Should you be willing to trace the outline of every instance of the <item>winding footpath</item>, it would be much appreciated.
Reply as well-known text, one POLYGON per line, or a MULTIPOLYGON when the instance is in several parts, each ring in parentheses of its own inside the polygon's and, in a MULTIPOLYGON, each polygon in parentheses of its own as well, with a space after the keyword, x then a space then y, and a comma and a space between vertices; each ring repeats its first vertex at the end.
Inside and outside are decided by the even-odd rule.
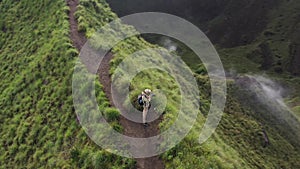
MULTIPOLYGON (((119 123, 123 126, 124 130, 123 134, 127 135, 127 136, 143 138, 154 136, 159 134, 159 130, 158 125, 162 119, 160 118, 150 123, 150 126, 146 128, 143 127, 142 124, 133 122, 127 119, 121 115, 119 123)), ((66 0, 67 4, 70 8, 69 16, 70 28, 70 37, 74 45, 79 52, 87 40, 84 34, 78 31, 78 25, 74 14, 75 14, 77 7, 79 3, 79 0, 66 0)), ((110 52, 103 59, 99 68, 98 72, 100 79, 100 81, 103 86, 104 91, 110 102, 110 106, 115 106, 112 100, 111 87, 111 78, 109 72, 110 67, 109 63, 113 56, 110 52)), ((136 169, 161 169, 165 168, 163 162, 159 156, 155 156, 155 157, 135 159, 137 163, 136 164, 136 169)), ((153 142, 148 144, 154 144, 153 142)), ((135 145, 130 145, 133 146, 135 145)))

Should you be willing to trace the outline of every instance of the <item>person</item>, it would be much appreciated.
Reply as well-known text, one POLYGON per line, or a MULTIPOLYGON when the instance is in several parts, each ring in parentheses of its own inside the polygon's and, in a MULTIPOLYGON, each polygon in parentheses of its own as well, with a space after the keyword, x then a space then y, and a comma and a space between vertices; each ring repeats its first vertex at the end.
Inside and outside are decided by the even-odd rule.
POLYGON ((147 114, 150 107, 151 97, 151 92, 153 92, 149 89, 145 89, 142 93, 143 109, 143 114, 142 121, 143 119, 143 124, 146 128, 148 125, 148 123, 146 121, 147 114))

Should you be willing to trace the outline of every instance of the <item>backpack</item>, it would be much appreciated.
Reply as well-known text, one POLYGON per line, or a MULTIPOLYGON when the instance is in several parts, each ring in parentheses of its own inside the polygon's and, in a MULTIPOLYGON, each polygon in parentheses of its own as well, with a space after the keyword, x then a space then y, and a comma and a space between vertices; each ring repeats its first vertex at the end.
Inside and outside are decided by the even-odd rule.
POLYGON ((144 104, 142 99, 142 95, 139 95, 138 98, 138 100, 137 100, 139 104, 139 105, 143 106, 143 104, 144 104))

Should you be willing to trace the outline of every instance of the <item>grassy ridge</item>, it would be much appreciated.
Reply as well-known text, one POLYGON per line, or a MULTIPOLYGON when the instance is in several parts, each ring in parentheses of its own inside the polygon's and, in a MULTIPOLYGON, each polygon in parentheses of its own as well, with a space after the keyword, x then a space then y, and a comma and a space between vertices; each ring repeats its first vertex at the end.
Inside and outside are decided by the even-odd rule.
MULTIPOLYGON (((75 59, 78 54, 72 45, 69 36, 69 25, 67 15, 69 9, 63 1, 55 1, 45 0, 36 2, 28 1, 12 2, 4 0, 0 2, 0 10, 4 12, 0 17, 0 76, 1 80, 0 91, 0 131, 1 135, 0 146, 0 165, 4 168, 21 168, 25 166, 29 168, 127 168, 133 167, 134 161, 112 155, 102 150, 89 139, 76 120, 71 91, 71 81, 75 59)), ((299 168, 299 153, 292 147, 288 141, 271 128, 265 127, 271 141, 271 146, 263 149, 262 142, 262 127, 259 121, 251 116, 256 113, 250 108, 244 107, 234 95, 235 88, 230 86, 230 92, 224 116, 216 133, 204 145, 199 145, 197 139, 209 107, 210 88, 208 78, 203 67, 199 67, 197 76, 202 101, 201 113, 198 117, 197 123, 187 137, 174 148, 162 155, 167 168, 299 168)), ((136 97, 134 96, 145 87, 155 88, 159 87, 167 92, 167 96, 170 101, 165 112, 164 120, 160 126, 162 130, 172 124, 176 116, 177 87, 174 83, 174 79, 159 71, 141 72, 131 83, 132 102, 136 97), (143 76, 143 83, 139 83, 143 76)), ((79 29, 89 37, 101 26, 117 17, 110 9, 107 3, 103 0, 81 0, 76 16, 79 22, 79 29)), ((111 50, 116 55, 111 64, 111 73, 115 72, 116 67, 125 57, 139 50, 155 46, 148 43, 139 37, 133 37, 121 42, 111 50)), ((96 81, 97 96, 100 108, 104 110, 106 118, 113 123, 114 127, 121 130, 116 121, 118 114, 115 109, 110 108, 100 84, 96 81)), ((123 32, 135 30, 129 27, 123 32)), ((256 70, 256 63, 252 68, 256 70)), ((299 101, 295 99, 291 104, 299 101)), ((105 46, 105 42, 99 43, 105 46)), ((157 55, 155 52, 149 55, 157 55)), ((111 37, 115 36, 112 31, 111 37)))
MULTIPOLYGON (((252 117, 255 112, 249 108, 245 108, 234 95, 232 91, 236 91, 234 87, 230 84, 230 92, 224 116, 216 133, 203 145, 198 144, 197 139, 203 123, 203 116, 199 114, 198 122, 194 127, 190 133, 181 143, 171 150, 162 155, 167 168, 259 168, 275 168, 279 167, 286 168, 292 168, 299 167, 298 157, 298 153, 288 141, 271 128, 265 128, 271 140, 271 147, 263 148, 263 138, 261 122, 252 117)), ((159 86, 167 91, 170 91, 168 84, 172 83, 172 78, 167 78, 161 79, 162 74, 158 71, 151 71, 147 72, 142 72, 134 78, 130 87, 133 97, 131 98, 133 103, 136 94, 144 87, 155 87, 159 86), (159 81, 154 80, 159 79, 159 81)), ((133 37, 121 42, 116 46, 112 50, 115 56, 111 64, 111 73, 113 73, 120 62, 127 56, 138 50, 156 46, 147 43, 138 37, 133 37)), ((205 115, 208 111, 209 107, 209 93, 210 87, 208 83, 208 78, 205 74, 203 67, 195 68, 202 75, 196 75, 200 87, 202 102, 201 112, 205 115)), ((174 119, 176 110, 172 109, 173 104, 169 104, 168 108, 164 117, 164 121, 160 124, 161 129, 167 129, 174 119)), ((92 5, 86 5, 80 14, 83 18, 95 18, 93 20, 100 16, 96 15, 97 11, 92 5)), ((87 19, 80 24, 85 25, 85 30, 88 35, 104 23, 96 22, 88 22, 87 19)), ((97 3, 96 7, 102 6, 106 8, 106 2, 93 0, 91 3, 97 3)), ((253 62, 253 71, 259 71, 259 65, 253 62)), ((105 14, 105 16, 110 16, 114 14, 105 14)), ((183 53, 193 55, 188 52, 183 52, 183 53)), ((182 56, 188 58, 194 56, 182 56)), ((167 96, 173 95, 168 92, 167 96)), ((249 61, 244 62, 249 64, 249 61)), ((171 100, 175 98, 170 97, 171 100)))
MULTIPOLYGON (((73 107, 73 103, 71 87, 72 76, 75 58, 78 54, 72 45, 69 36, 68 8, 64 1, 53 1, 49 0, 35 1, 26 0, 24 1, 11 1, 5 0, 0 2, 0 8, 1 12, 0 21, 0 76, 1 80, 0 91, 0 118, 1 124, 0 131, 1 135, 0 144, 0 164, 1 168, 112 168, 125 168, 131 166, 131 162, 103 151, 89 139, 78 123, 76 117, 73 107)), ((105 100, 105 95, 98 83, 98 100, 105 100)))
MULTIPOLYGON (((199 115, 198 123, 191 132, 186 139, 185 139, 176 147, 162 155, 162 156, 166 163, 166 168, 199 168, 200 166, 206 168, 212 167, 229 168, 250 168, 251 164, 249 164, 242 158, 238 151, 229 146, 222 140, 220 136, 216 135, 205 144, 201 146, 197 143, 197 138, 203 122, 203 116, 199 115)), ((145 86, 150 87, 155 87, 159 86, 166 91, 169 103, 166 110, 164 118, 164 122, 160 125, 161 129, 165 129, 172 124, 176 116, 176 105, 174 109, 172 89, 170 89, 171 84, 173 84, 172 80, 165 76, 164 79, 160 78, 163 75, 158 71, 151 71, 147 72, 143 72, 135 77, 131 84, 131 92, 135 95, 134 93, 139 93, 145 86), (148 78, 138 79, 140 77, 146 77, 148 78), (155 79, 160 79, 160 81, 156 81, 155 79)), ((135 52, 136 51, 154 46, 137 37, 133 37, 121 42, 111 50, 115 56, 111 64, 111 72, 113 73, 120 62, 127 56, 135 52)), ((94 0, 89 3, 97 3, 94 6, 86 4, 86 1, 81 1, 85 8, 80 8, 81 10, 77 13, 83 18, 93 18, 89 20, 98 21, 96 22, 88 22, 87 19, 82 19, 80 25, 86 25, 84 29, 87 36, 91 32, 95 31, 95 28, 99 27, 104 24, 97 19, 96 10, 102 10, 97 8, 106 6, 103 2, 94 0)), ((207 112, 209 107, 209 100, 206 101, 208 95, 205 91, 202 91, 202 98, 206 98, 203 101, 203 113, 207 112)), ((207 84, 208 77, 202 76, 199 81, 199 83, 207 84)), ((202 90, 206 90, 207 90, 208 86, 202 90)), ((111 30, 113 36, 114 32, 115 31, 111 30)), ((133 101, 135 97, 132 97, 132 103, 133 101)), ((105 15, 112 16, 107 14, 105 15)), ((151 55, 156 53, 152 53, 151 55)))

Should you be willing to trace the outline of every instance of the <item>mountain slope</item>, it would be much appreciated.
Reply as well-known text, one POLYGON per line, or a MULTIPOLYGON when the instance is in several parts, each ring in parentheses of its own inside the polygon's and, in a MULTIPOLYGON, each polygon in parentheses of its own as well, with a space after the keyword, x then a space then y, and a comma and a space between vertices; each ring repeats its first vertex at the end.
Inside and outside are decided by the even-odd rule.
MULTIPOLYGON (((230 60, 225 55, 229 53, 234 62, 229 64, 238 71, 247 71, 247 66, 243 69, 236 63, 241 62, 252 62, 257 64, 256 70, 267 70, 279 73, 288 72, 294 75, 299 75, 299 38, 297 38, 299 34, 299 16, 300 6, 298 1, 280 0, 275 0, 271 1, 265 0, 242 0, 238 1, 234 0, 201 0, 203 1, 192 0, 187 2, 183 0, 168 0, 170 1, 157 0, 141 3, 137 0, 133 1, 125 0, 124 1, 110 0, 109 2, 113 10, 121 16, 137 12, 141 12, 154 11, 170 13, 185 18, 202 29, 216 46, 221 47, 217 50, 222 53, 222 48, 231 49, 225 54, 221 55, 224 61, 230 60), (270 48, 270 52, 265 52, 265 47, 261 47, 260 44, 268 44, 267 48, 270 48), (270 65, 266 67, 262 66, 267 61, 270 65), (238 56, 232 55, 237 54, 238 56)), ((253 70, 252 66, 249 70, 253 70)))
MULTIPOLYGON (((203 116, 199 114, 199 119, 193 130, 181 143, 171 150, 162 155, 166 164, 166 168, 197 168, 201 167, 230 168, 276 168, 280 163, 283 168, 298 167, 299 163, 297 161, 299 154, 287 140, 271 128, 264 129, 260 121, 251 116, 256 111, 249 108, 244 108, 244 105, 236 99, 234 93, 230 93, 230 97, 235 98, 229 100, 227 104, 226 113, 215 135, 208 142, 203 145, 197 144, 197 138, 203 123, 203 116), (270 146, 264 149, 264 140, 263 131, 265 131, 272 140, 277 140, 270 146)), ((152 46, 152 45, 144 42, 143 40, 132 37, 115 46, 112 50, 115 56, 111 63, 111 72, 113 73, 120 62, 127 56, 139 50, 152 46)), ((99 16, 95 14, 100 10, 93 7, 101 5, 96 5, 92 6, 85 2, 86 12, 80 12, 82 18, 90 18, 88 22, 87 19, 82 19, 81 24, 86 26, 82 29, 89 35, 102 25, 94 21, 99 21, 96 16, 102 19, 103 15, 99 16)), ((208 84, 208 77, 205 75, 199 75, 198 77, 201 88, 201 98, 203 98, 203 107, 201 110, 204 115, 207 113, 209 106, 209 92, 210 88, 208 84)), ((155 87, 158 85, 155 79, 159 75, 153 72, 153 74, 149 73, 147 80, 143 78, 143 83, 139 85, 139 79, 135 80, 131 87, 133 93, 141 90, 145 85, 155 87)), ((161 124, 161 129, 164 130, 171 124, 175 115, 170 107, 164 116, 164 120, 161 124)), ((104 2, 100 1, 103 6, 104 2)), ((94 3, 99 2, 95 0, 94 3)), ((174 105, 169 105, 173 107, 174 105)))
MULTIPOLYGON (((90 140, 78 122, 74 111, 71 87, 73 69, 78 52, 72 44, 70 37, 70 25, 68 15, 70 10, 65 2, 61 1, 46 0, 33 2, 28 0, 11 2, 7 0, 1 0, 0 5, 0 71, 0 131, 1 135, 0 144, 0 168, 134 168, 136 161, 114 155, 103 150, 90 140)), ((300 168, 300 155, 299 150, 291 140, 276 130, 272 123, 268 123, 268 119, 258 118, 257 113, 264 113, 268 111, 262 108, 258 110, 248 103, 247 91, 240 91, 232 79, 228 79, 229 93, 224 116, 215 134, 205 143, 200 145, 197 140, 210 105, 210 90, 209 79, 203 66, 193 65, 199 87, 202 106, 196 124, 186 138, 175 147, 161 155, 166 168, 300 168), (270 139, 266 145, 266 137, 270 139)), ((299 20, 285 21, 291 16, 297 16, 297 1, 274 1, 274 10, 278 6, 285 16, 273 17, 279 14, 273 11, 263 14, 264 18, 272 18, 263 27, 256 30, 255 37, 251 37, 250 44, 240 44, 239 38, 227 49, 219 48, 227 68, 235 67, 239 72, 255 71, 260 72, 265 54, 271 51, 272 55, 282 54, 281 70, 297 74, 298 68, 298 27, 296 23, 287 29, 286 40, 280 41, 282 30, 274 34, 275 26, 283 22, 294 22, 299 20), (293 58, 289 55, 289 42, 291 42, 291 51, 293 58), (260 55, 250 55, 257 50, 260 55), (276 48, 284 43, 283 48, 276 48), (272 30, 266 31, 266 26, 272 30), (241 66, 239 61, 245 61, 241 66)), ((143 72, 134 79, 131 86, 132 97, 130 101, 134 102, 135 97, 145 86, 153 88, 159 87, 166 91, 169 101, 167 108, 164 113, 163 120, 159 126, 162 131, 168 128, 173 122, 176 117, 178 86, 174 85, 174 79, 158 71, 143 72)), ((74 17, 78 22, 78 30, 89 38, 98 28, 118 17, 111 10, 106 1, 102 0, 81 0, 74 17)), ((114 73, 119 63, 127 56, 138 50, 156 46, 147 42, 140 37, 132 37, 120 43, 111 50, 115 56, 110 63, 110 73, 114 73)), ((224 10, 209 13, 198 20, 206 24, 203 28, 215 24, 222 27, 223 11, 230 11, 249 1, 242 1, 237 4, 233 1, 227 0, 229 7, 224 10)), ((97 98, 102 110, 112 110, 109 101, 106 97, 101 85, 96 80, 97 98)), ((193 5, 211 6, 207 9, 222 9, 223 1, 216 0, 211 4, 207 1, 201 1, 193 5)), ((216 39, 221 45, 227 42, 221 36, 227 33, 222 31, 216 39)), ((253 6, 249 5, 249 10, 266 1, 251 1, 253 6)), ((115 119, 111 124, 122 132, 122 128, 115 119)), ((300 99, 295 98, 289 103, 296 106, 300 99)), ((274 62, 266 70, 275 70, 274 62)), ((297 79, 291 79, 289 83, 298 83, 297 79)), ((132 27, 128 26, 126 31, 135 31, 132 27)), ((241 37, 244 32, 238 32, 241 37)), ((99 43, 105 46, 105 41, 99 43)), ((157 55, 155 52, 148 55, 157 55)), ((238 22, 240 18, 233 21, 238 22)))
MULTIPOLYGON (((68 15, 69 9, 64 1, 54 1, 50 0, 36 1, 9 1, 5 0, 0 2, 0 8, 1 12, 0 21, 1 28, 0 33, 1 40, 0 51, 0 76, 1 80, 0 91, 0 113, 1 124, 0 131, 1 135, 0 144, 0 162, 1 168, 104 168, 119 167, 128 168, 133 164, 131 160, 123 159, 103 151, 90 140, 80 126, 77 120, 73 107, 73 101, 71 87, 71 82, 75 57, 77 57, 78 53, 71 43, 69 36, 69 26, 68 15)), ((97 92, 103 96, 104 94, 100 90, 97 92)))

